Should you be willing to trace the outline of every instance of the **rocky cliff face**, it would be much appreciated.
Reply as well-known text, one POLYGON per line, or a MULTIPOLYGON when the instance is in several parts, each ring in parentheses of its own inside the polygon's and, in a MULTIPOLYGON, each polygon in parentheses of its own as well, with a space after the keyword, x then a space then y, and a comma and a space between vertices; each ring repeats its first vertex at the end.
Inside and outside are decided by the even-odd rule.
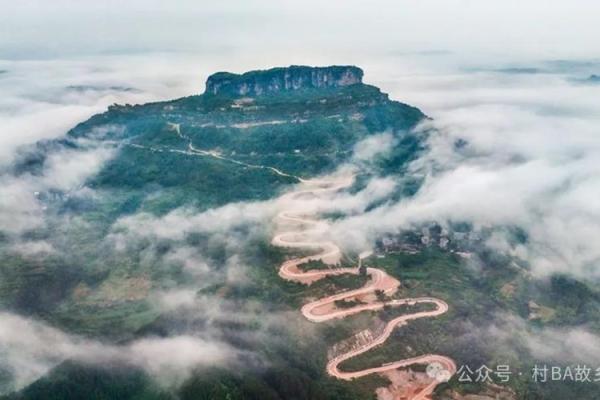
POLYGON ((274 92, 289 91, 304 89, 338 87, 362 83, 363 72, 360 68, 353 66, 335 66, 323 67, 291 66, 286 68, 276 68, 260 71, 251 71, 240 75, 226 72, 215 73, 208 78, 205 92, 213 95, 220 94, 235 96, 258 96, 274 92))

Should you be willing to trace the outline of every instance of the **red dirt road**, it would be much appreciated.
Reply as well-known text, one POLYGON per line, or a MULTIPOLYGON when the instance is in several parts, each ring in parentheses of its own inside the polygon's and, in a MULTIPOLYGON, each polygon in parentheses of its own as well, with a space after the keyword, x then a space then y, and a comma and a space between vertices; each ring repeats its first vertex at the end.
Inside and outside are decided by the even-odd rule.
MULTIPOLYGON (((442 300, 431 297, 409 298, 384 301, 372 301, 349 308, 339 309, 335 307, 335 301, 351 300, 358 296, 373 295, 377 289, 389 295, 395 293, 400 283, 384 271, 374 268, 367 268, 368 282, 361 288, 342 292, 305 304, 300 311, 310 321, 321 322, 337 318, 344 318, 368 310, 380 310, 385 306, 394 307, 427 303, 435 305, 435 309, 399 316, 388 322, 381 333, 370 341, 357 348, 336 356, 329 361, 326 368, 330 375, 340 379, 351 380, 375 373, 380 373, 417 364, 437 364, 443 371, 442 379, 432 378, 432 382, 413 396, 412 400, 427 399, 439 384, 453 375, 456 371, 456 364, 452 359, 439 355, 429 354, 390 363, 377 367, 351 372, 344 372, 339 369, 339 364, 384 343, 388 339, 395 327, 403 325, 414 319, 436 317, 448 311, 448 304, 442 300)), ((342 268, 316 269, 304 271, 298 267, 311 261, 320 261, 333 267, 341 260, 341 251, 335 243, 320 238, 326 230, 321 220, 309 218, 298 212, 289 210, 278 213, 277 219, 281 222, 298 226, 296 230, 283 232, 274 236, 271 244, 282 247, 319 250, 316 254, 289 260, 283 263, 279 270, 279 275, 284 279, 305 284, 310 284, 327 276, 346 274, 359 275, 359 268, 342 268)), ((303 180, 303 184, 309 188, 288 194, 282 197, 283 201, 300 199, 300 209, 302 206, 301 197, 318 197, 324 194, 331 194, 351 185, 352 178, 330 181, 315 181, 303 180)))

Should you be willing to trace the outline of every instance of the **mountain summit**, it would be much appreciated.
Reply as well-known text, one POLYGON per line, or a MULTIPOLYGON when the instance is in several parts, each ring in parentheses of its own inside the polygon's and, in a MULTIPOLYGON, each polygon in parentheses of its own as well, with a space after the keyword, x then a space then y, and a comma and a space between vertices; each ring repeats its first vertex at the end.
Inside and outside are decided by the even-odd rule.
MULTIPOLYGON (((229 202, 268 199, 280 191, 284 185, 298 182, 298 177, 306 178, 334 171, 341 164, 351 159, 356 144, 372 135, 384 132, 394 133, 396 141, 380 168, 397 172, 421 148, 419 136, 412 133, 412 129, 426 117, 419 109, 392 100, 378 88, 362 82, 363 70, 353 66, 310 67, 304 66, 291 66, 237 74, 218 72, 208 78, 206 93, 178 99, 139 105, 113 105, 105 112, 77 125, 65 138, 44 145, 40 151, 33 150, 24 160, 22 170, 31 169, 42 164, 52 148, 80 148, 91 141, 98 146, 114 148, 114 154, 86 184, 101 190, 118 190, 123 197, 111 199, 116 203, 102 206, 113 210, 113 215, 141 211, 159 214, 184 206, 206 209, 223 205, 229 202)), ((88 203, 76 207, 101 207, 88 203)))
POLYGON ((289 67, 252 71, 241 74, 237 74, 226 72, 219 72, 212 75, 207 79, 205 93, 216 95, 221 94, 232 96, 257 96, 277 92, 319 88, 339 87, 362 83, 363 70, 355 66, 331 66, 325 67, 291 66, 289 67))

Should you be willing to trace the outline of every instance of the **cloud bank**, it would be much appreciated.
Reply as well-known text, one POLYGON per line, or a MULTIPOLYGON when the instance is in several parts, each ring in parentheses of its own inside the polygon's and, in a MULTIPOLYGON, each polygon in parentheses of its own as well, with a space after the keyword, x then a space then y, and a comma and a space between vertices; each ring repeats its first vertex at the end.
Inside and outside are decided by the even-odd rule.
POLYGON ((225 343, 210 339, 192 335, 182 335, 163 338, 155 337, 140 339, 125 345, 112 345, 68 334, 41 322, 4 312, 0 316, 0 353, 3 367, 8 367, 13 379, 13 388, 18 390, 43 375, 53 367, 66 359, 87 363, 98 364, 113 362, 123 362, 143 369, 155 376, 163 379, 176 377, 182 380, 194 367, 207 366, 224 366, 233 362, 237 351, 225 343))
MULTIPOLYGON (((367 80, 390 92, 392 97, 420 107, 434 119, 426 124, 438 132, 429 136, 428 151, 411 165, 411 174, 425 180, 417 195, 397 202, 388 201, 399 183, 392 177, 374 178, 358 193, 342 193, 326 202, 306 201, 302 206, 323 213, 343 211, 347 217, 332 222, 331 233, 348 249, 360 250, 370 247, 377 236, 435 221, 444 224, 460 221, 470 222, 476 229, 499 229, 488 245, 528 262, 539 277, 559 272, 586 279, 600 278, 600 250, 593 240, 600 235, 600 163, 598 85, 588 85, 572 80, 591 71, 577 69, 577 76, 571 76, 568 68, 533 74, 513 74, 497 71, 498 65, 473 72, 439 62, 441 55, 403 58, 397 55, 370 60, 366 66, 367 80), (519 226, 527 233, 527 242, 515 246, 502 227, 519 226)), ((256 56, 250 64, 208 60, 199 67, 200 59, 164 54, 134 57, 98 57, 86 60, 2 61, 0 87, 4 95, 0 102, 0 166, 5 172, 23 145, 61 136, 69 128, 112 103, 139 103, 200 92, 207 73, 222 69, 256 67, 256 56)), ((118 347, 64 333, 35 321, 4 312, 0 317, 0 352, 21 387, 66 358, 87 361, 121 358, 156 375, 183 374, 197 364, 227 365, 238 354, 218 337, 218 330, 182 333, 166 338, 146 338, 118 347)), ((189 232, 204 233, 228 249, 225 267, 226 281, 244 285, 247 267, 237 256, 237 249, 248 237, 247 232, 261 234, 273 216, 273 202, 230 205, 203 213, 181 208, 158 219, 145 213, 123 218, 114 225, 109 238, 121 250, 140 238, 181 241, 189 232)), ((87 151, 58 153, 49 160, 47 170, 40 176, 15 176, 4 172, 0 177, 0 226, 16 235, 44 224, 44 206, 34 193, 54 189, 73 192, 112 155, 110 148, 94 147, 87 151)), ((237 305, 218 306, 195 293, 216 267, 195 247, 183 244, 170 248, 159 262, 180 264, 194 279, 188 287, 156 294, 157 305, 164 310, 194 313, 216 320, 228 314, 245 322, 257 316, 251 304, 239 314, 232 314, 237 305)), ((381 133, 356 146, 354 163, 363 166, 387 151, 396 142, 390 133, 381 133)), ((596 343, 588 332, 552 332, 549 343, 560 341, 596 343)), ((18 242, 15 249, 22 253, 53 252, 46 242, 18 242)), ((532 341, 530 348, 541 354, 548 351, 532 341)), ((261 340, 261 331, 253 339, 261 340)))
POLYGON ((380 234, 418 226, 424 223, 437 222, 447 226, 453 222, 470 222, 476 230, 520 227, 528 234, 526 243, 514 245, 508 237, 488 243, 499 250, 516 256, 530 264, 533 272, 540 277, 563 272, 579 278, 597 280, 600 276, 600 249, 593 238, 600 236, 600 209, 595 199, 600 198, 600 117, 600 108, 596 100, 600 94, 600 87, 572 82, 570 74, 556 73, 527 76, 488 71, 484 72, 424 77, 415 79, 402 78, 404 99, 420 105, 434 119, 425 123, 425 128, 435 128, 428 140, 428 151, 411 164, 411 174, 425 181, 416 195, 337 222, 333 229, 338 239, 350 246, 364 246, 380 234))

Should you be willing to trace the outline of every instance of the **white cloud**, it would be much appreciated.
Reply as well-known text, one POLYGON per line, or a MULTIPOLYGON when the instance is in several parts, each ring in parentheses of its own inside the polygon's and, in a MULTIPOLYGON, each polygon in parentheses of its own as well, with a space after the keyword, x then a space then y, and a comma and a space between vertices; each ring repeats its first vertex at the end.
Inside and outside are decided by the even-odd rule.
POLYGON ((43 174, 39 175, 24 174, 17 177, 10 174, 0 175, 0 227, 6 233, 21 233, 25 231, 42 227, 44 223, 46 206, 39 194, 51 190, 57 190, 75 193, 85 181, 89 177, 98 171, 105 161, 114 155, 114 149, 98 147, 92 149, 82 150, 64 150, 51 154, 46 162, 43 174))
POLYGON ((227 364, 235 352, 231 347, 222 343, 211 341, 188 335, 162 338, 139 339, 126 347, 127 360, 142 367, 156 376, 163 378, 171 377, 180 379, 194 367, 203 366, 213 367, 227 364))
POLYGON ((91 151, 68 151, 52 153, 47 159, 45 168, 43 183, 47 187, 63 190, 70 190, 82 184, 86 178, 95 173, 100 169, 104 162, 114 155, 114 149, 106 148, 98 148, 91 151))
POLYGON ((445 224, 450 221, 470 221, 476 228, 518 226, 526 232, 529 240, 525 245, 507 249, 507 241, 493 240, 490 244, 502 245, 497 249, 519 256, 531 264, 533 272, 541 276, 558 272, 571 274, 580 278, 600 279, 600 251, 593 238, 600 236, 600 209, 595 199, 600 197, 600 135, 600 108, 596 100, 600 94, 600 87, 573 83, 561 75, 546 75, 526 77, 487 72, 454 75, 450 85, 447 76, 432 76, 407 83, 402 92, 410 104, 414 97, 434 119, 426 124, 439 130, 429 138, 430 149, 411 165, 412 174, 424 177, 423 186, 414 197, 339 221, 332 228, 340 241, 350 246, 364 246, 379 234, 434 221, 445 224), (469 144, 461 148, 455 146, 459 139, 469 144))
POLYGON ((0 366, 8 368, 13 375, 15 389, 21 388, 44 374, 54 366, 67 359, 91 363, 101 364, 112 361, 131 363, 164 380, 181 379, 195 367, 225 365, 234 361, 238 351, 219 341, 192 335, 185 335, 162 338, 143 338, 124 345, 111 345, 65 333, 42 322, 4 312, 0 316, 0 366))
POLYGON ((249 203, 233 203, 217 208, 198 213, 195 209, 187 208, 178 208, 161 217, 157 217, 148 213, 141 213, 121 218, 116 222, 114 227, 116 231, 123 230, 141 236, 153 236, 158 238, 180 240, 191 232, 214 233, 225 233, 237 228, 252 224, 267 223, 275 211, 271 207, 271 202, 251 202, 249 203))
POLYGON ((389 132, 379 134, 370 136, 362 140, 355 145, 353 155, 354 159, 359 162, 364 161, 369 161, 378 156, 388 153, 397 141, 397 139, 389 132))
POLYGON ((62 136, 71 128, 95 114, 106 110, 112 103, 143 103, 193 94, 201 90, 208 71, 204 73, 198 71, 199 60, 193 57, 172 56, 172 62, 177 64, 176 68, 164 64, 163 56, 155 54, 144 59, 133 56, 113 57, 97 57, 35 61, 25 60, 0 60, 0 69, 7 71, 0 75, 0 91, 3 95, 0 99, 0 168, 10 164, 19 146, 30 144, 43 139, 52 139, 62 136))
POLYGON ((513 348, 516 343, 524 346, 536 360, 547 362, 555 362, 569 364, 580 364, 595 365, 600 362, 600 337, 584 327, 573 327, 554 328, 550 327, 540 328, 533 327, 524 320, 513 315, 505 314, 495 315, 493 321, 485 327, 473 327, 478 337, 485 338, 496 343, 497 349, 513 348))

